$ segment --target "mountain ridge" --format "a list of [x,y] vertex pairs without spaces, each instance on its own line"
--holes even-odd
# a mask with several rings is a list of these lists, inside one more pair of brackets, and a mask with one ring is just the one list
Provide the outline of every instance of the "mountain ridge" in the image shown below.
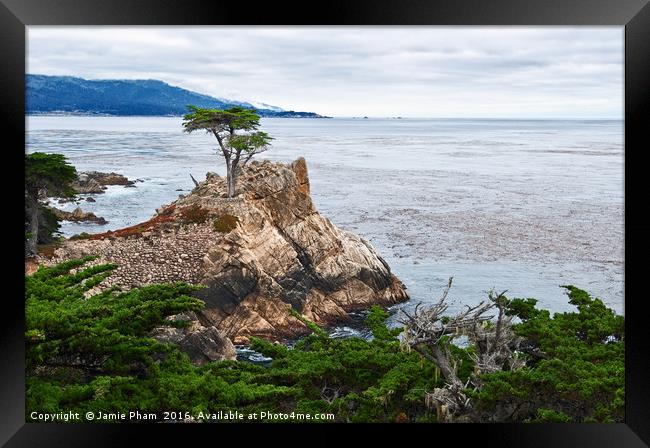
[[222,98],[217,98],[171,85],[163,81],[152,79],[112,79],[90,80],[72,76],[57,76],[34,74],[26,74],[26,114],[31,115],[61,114],[72,115],[147,116],[180,116],[188,112],[187,105],[192,104],[200,107],[222,109],[237,106],[256,110],[262,117],[327,118],[314,112],[290,111],[264,104],[268,109],[255,107],[252,103]]

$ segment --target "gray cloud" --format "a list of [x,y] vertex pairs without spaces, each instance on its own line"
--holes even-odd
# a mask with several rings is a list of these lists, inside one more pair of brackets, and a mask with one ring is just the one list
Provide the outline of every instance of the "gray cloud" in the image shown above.
[[623,118],[623,27],[241,27],[51,27],[29,26],[28,31],[28,73],[78,76],[86,78],[156,79],[213,96],[263,102],[295,110],[307,110],[335,116],[506,117],[532,117]]

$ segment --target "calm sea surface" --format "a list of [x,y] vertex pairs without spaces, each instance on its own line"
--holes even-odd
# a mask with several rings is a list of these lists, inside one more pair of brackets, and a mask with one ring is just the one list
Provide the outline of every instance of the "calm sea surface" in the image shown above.
[[[314,205],[339,227],[359,234],[371,242],[405,284],[412,299],[405,307],[437,300],[449,276],[455,277],[451,294],[455,309],[481,301],[489,289],[508,290],[508,297],[533,297],[552,311],[572,310],[560,285],[573,284],[595,294],[621,314],[624,307],[623,280],[624,180],[623,125],[622,121],[560,121],[397,119],[273,119],[262,119],[262,129],[274,136],[273,148],[259,157],[288,162],[302,155],[307,159]],[[93,233],[128,226],[151,218],[156,208],[188,192],[193,186],[189,173],[201,181],[209,171],[226,174],[222,160],[215,155],[215,139],[205,134],[183,134],[180,117],[42,117],[27,117],[27,150],[63,153],[78,170],[114,171],[139,180],[136,188],[112,187],[103,195],[95,195],[96,203],[80,201],[81,208],[107,218],[107,225],[63,223],[62,230],[66,237],[84,231]],[[60,205],[70,211],[76,204]]]

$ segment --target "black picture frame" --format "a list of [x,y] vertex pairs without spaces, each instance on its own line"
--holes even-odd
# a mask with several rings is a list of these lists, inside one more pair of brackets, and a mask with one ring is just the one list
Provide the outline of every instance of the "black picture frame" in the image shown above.
[[[293,1],[260,3],[188,0],[0,0],[0,45],[2,58],[0,84],[1,135],[7,144],[3,155],[12,161],[5,163],[3,178],[12,195],[23,175],[20,147],[25,145],[24,99],[25,77],[25,27],[32,25],[335,25],[625,25],[625,313],[626,319],[626,416],[623,424],[435,425],[359,425],[365,434],[381,434],[408,429],[436,441],[450,436],[462,442],[469,436],[478,437],[482,444],[504,446],[595,446],[635,447],[650,444],[650,388],[647,381],[650,376],[649,330],[644,309],[643,279],[646,272],[650,224],[642,216],[647,206],[644,155],[650,148],[650,8],[647,0],[448,0],[444,1],[408,0],[396,1],[378,0],[350,1],[340,0],[317,4]],[[22,230],[14,217],[8,217],[5,238],[4,286],[15,285],[15,293],[3,295],[0,349],[0,403],[0,442],[12,446],[119,446],[132,443],[153,443],[151,437],[196,444],[196,432],[218,444],[226,429],[236,429],[242,438],[273,431],[288,438],[297,426],[268,425],[263,428],[237,425],[65,424],[25,423],[24,332],[24,304],[21,294],[22,263],[8,254],[23,257]],[[340,443],[328,425],[307,428],[320,432],[333,443]],[[23,214],[19,198],[13,212]]]

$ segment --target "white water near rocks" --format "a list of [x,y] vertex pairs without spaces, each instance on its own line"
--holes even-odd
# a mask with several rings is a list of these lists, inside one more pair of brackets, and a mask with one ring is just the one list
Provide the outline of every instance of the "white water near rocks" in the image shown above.
[[[623,123],[619,121],[475,120],[405,119],[262,119],[262,129],[274,136],[273,149],[260,157],[287,162],[304,155],[308,164],[313,201],[318,209],[338,226],[369,239],[407,287],[412,300],[397,307],[413,307],[419,302],[436,302],[449,276],[454,276],[451,312],[484,299],[488,289],[508,290],[508,297],[533,297],[551,311],[572,310],[560,285],[573,284],[599,297],[618,312],[623,313],[624,172]],[[43,117],[27,117],[27,150],[63,153],[78,170],[114,171],[142,181],[136,188],[109,187],[105,194],[95,195],[96,203],[81,201],[79,206],[109,220],[107,225],[65,223],[61,229],[66,236],[84,231],[93,233],[127,226],[149,219],[157,208],[194,188],[189,173],[201,181],[209,170],[225,175],[223,161],[214,154],[215,141],[208,134],[182,134],[180,117]],[[336,335],[358,332],[352,327],[338,327]],[[59,207],[70,211],[76,204],[66,204]]]

